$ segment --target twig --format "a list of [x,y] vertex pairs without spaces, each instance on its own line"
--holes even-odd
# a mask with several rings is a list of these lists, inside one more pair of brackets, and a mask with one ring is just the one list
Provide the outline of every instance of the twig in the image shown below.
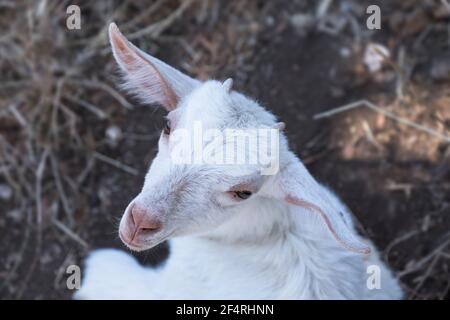
[[419,230],[413,230],[395,239],[388,245],[384,251],[384,259],[389,265],[389,256],[392,249],[399,244],[411,238],[419,233]]
[[89,88],[100,89],[101,89],[108,93],[115,99],[125,108],[130,110],[133,109],[133,106],[118,92],[113,88],[107,84],[103,82],[96,80],[68,80],[66,81],[77,85],[81,85]]
[[73,223],[72,210],[63,187],[59,171],[58,164],[58,163],[53,153],[50,157],[53,176],[58,191],[58,195],[63,205],[63,208],[70,222]]
[[[405,50],[403,46],[402,45],[399,49],[398,56],[398,60],[397,64],[398,66],[398,70],[396,70],[398,74],[397,78],[396,89],[397,98],[401,101],[405,100],[404,99],[404,92],[406,77],[404,70],[405,56]],[[401,72],[397,71],[401,69]]]
[[85,241],[78,235],[68,227],[58,220],[57,219],[53,219],[52,222],[55,226],[63,232],[70,238],[78,243],[83,247],[86,249],[90,248],[89,247],[88,243]]
[[97,159],[111,165],[128,173],[132,175],[137,176],[139,172],[135,169],[118,161],[100,153],[96,152],[94,152],[93,156]]
[[32,260],[19,289],[16,295],[16,299],[20,299],[27,287],[29,280],[34,272],[40,256],[42,249],[42,204],[41,200],[42,196],[42,181],[46,165],[47,159],[49,155],[50,148],[46,147],[42,153],[40,162],[36,171],[36,185],[35,196],[37,217],[36,218],[36,248]]
[[382,148],[378,142],[377,141],[370,126],[366,120],[363,120],[362,123],[362,127],[365,133],[367,140],[370,142],[379,150]]
[[316,12],[316,17],[320,18],[327,14],[329,8],[332,1],[333,0],[322,0],[318,6]]
[[[442,3],[449,12],[450,14],[450,3],[446,0],[441,0]],[[450,47],[450,22],[447,27],[448,37],[448,44]]]
[[439,254],[435,254],[431,262],[425,272],[420,278],[420,280],[419,282],[413,290],[410,296],[411,300],[414,296],[416,296],[418,292],[430,275],[437,262],[439,261],[440,257],[440,255]]
[[0,291],[9,284],[15,275],[17,270],[23,261],[24,260],[25,252],[27,249],[30,238],[31,232],[32,218],[31,209],[24,206],[21,208],[27,212],[26,221],[26,226],[25,230],[23,234],[23,238],[20,246],[16,253],[17,258],[14,264],[10,269],[3,280],[0,284]]
[[23,195],[22,189],[28,193],[29,195],[33,195],[33,191],[31,187],[32,184],[26,179],[26,175],[25,170],[20,164],[17,160],[21,156],[17,155],[17,151],[13,148],[9,142],[0,135],[0,149],[1,153],[0,154],[11,166],[11,167],[15,169],[16,173],[16,180],[6,172],[6,177],[12,179],[8,179],[9,183],[13,186],[17,187],[18,195]]
[[88,157],[86,166],[76,179],[76,183],[78,187],[83,183],[90,172],[94,166],[95,162],[95,159],[91,157]]
[[442,292],[442,293],[439,298],[440,300],[444,300],[445,298],[445,297],[449,291],[450,289],[450,280],[449,280],[445,288]]
[[415,263],[414,266],[411,267],[398,273],[399,278],[400,277],[404,277],[404,276],[412,273],[415,272],[421,268],[429,261],[433,259],[435,255],[440,254],[441,251],[450,244],[450,238],[449,238],[440,245],[435,248],[428,254]]
[[36,171],[36,176],[35,199],[36,203],[37,219],[37,225],[40,232],[42,221],[42,182],[45,169],[47,160],[49,153],[49,149],[50,148],[46,147],[41,157],[41,160],[38,167]]
[[360,107],[366,107],[385,116],[405,125],[421,131],[425,132],[438,138],[445,142],[450,143],[450,136],[447,136],[435,130],[422,125],[416,123],[404,118],[400,117],[389,111],[383,109],[379,107],[367,100],[360,100],[331,110],[325,112],[319,113],[313,116],[314,120],[330,117],[343,112]]
[[150,34],[153,38],[158,36],[183,14],[186,9],[192,4],[193,0],[184,0],[178,8],[171,14],[162,20],[151,25],[147,27],[135,32],[128,35],[127,38],[131,40]]
[[74,97],[66,95],[63,97],[70,101],[76,103],[81,106],[85,108],[94,114],[100,119],[102,119],[102,120],[107,118],[107,114],[96,106],[84,100]]
[[158,0],[155,2],[137,16],[128,22],[120,26],[122,30],[128,30],[133,28],[137,24],[141,22],[141,20],[148,18],[150,16],[160,8],[168,0]]
[[[393,68],[397,75],[396,90],[397,100],[401,101],[404,100],[404,91],[406,87],[406,83],[409,79],[411,74],[411,68],[410,66],[408,73],[405,67],[406,54],[403,46],[400,47],[397,59],[395,62],[391,57],[381,50],[376,46],[374,46],[374,50],[383,57],[388,64]],[[409,90],[412,96],[416,98],[417,95],[414,89],[410,86]]]
[[21,113],[17,110],[17,106],[15,104],[8,106],[8,109],[13,115],[21,126],[23,127],[27,127],[27,122]]

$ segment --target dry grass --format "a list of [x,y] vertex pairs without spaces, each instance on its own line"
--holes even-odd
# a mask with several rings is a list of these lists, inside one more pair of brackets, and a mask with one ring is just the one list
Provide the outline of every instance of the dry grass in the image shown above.
[[[0,273],[0,290],[18,298],[23,295],[42,253],[42,232],[53,228],[63,236],[75,242],[85,251],[90,244],[78,234],[77,211],[88,202],[89,194],[96,191],[90,177],[100,163],[136,176],[139,172],[122,161],[101,153],[108,143],[105,133],[109,124],[120,118],[126,118],[127,112],[135,107],[115,86],[115,66],[111,58],[106,30],[111,21],[117,22],[124,33],[146,50],[156,53],[168,42],[182,49],[181,68],[202,79],[245,63],[251,46],[247,41],[256,32],[254,24],[257,2],[247,12],[240,3],[227,4],[211,1],[177,1],[165,0],[147,1],[97,1],[88,3],[84,1],[25,1],[1,1],[0,12],[0,181],[12,196],[4,213],[15,208],[20,212],[16,222],[20,225],[21,243],[6,265],[7,271]],[[71,4],[79,4],[82,11],[81,30],[67,30],[66,25],[66,8]],[[189,11],[192,24],[190,30],[180,26],[179,19]],[[207,26],[211,32],[192,36],[194,29]],[[221,10],[232,12],[229,19],[218,19],[225,14]],[[33,256],[24,268],[25,257],[29,255]],[[221,32],[225,23],[226,34]]]
[[[286,29],[291,12],[278,13],[275,4],[263,1],[168,0],[142,1],[52,1],[2,0],[0,6],[0,185],[3,199],[0,226],[5,217],[12,222],[11,237],[15,242],[0,248],[0,255],[7,258],[0,262],[0,296],[21,298],[28,289],[43,253],[44,236],[53,232],[72,244],[64,255],[63,262],[54,268],[54,284],[46,286],[61,291],[66,265],[76,262],[77,252],[85,253],[91,246],[90,239],[83,236],[85,230],[79,222],[79,212],[87,209],[91,193],[97,193],[94,173],[102,166],[109,167],[111,175],[137,176],[139,171],[128,162],[125,156],[116,157],[108,153],[111,138],[105,132],[136,109],[134,103],[116,89],[115,65],[110,55],[106,31],[111,20],[117,22],[123,33],[145,50],[156,54],[163,53],[165,58],[192,75],[200,78],[233,76],[237,87],[242,86],[255,71],[256,50],[274,39],[263,38],[266,28],[276,35]],[[373,118],[373,122],[356,117],[348,127],[357,126],[362,129],[345,139],[345,145],[338,145],[345,157],[350,142],[366,141],[381,158],[393,139],[398,139],[398,154],[409,159],[427,158],[443,171],[448,170],[449,148],[442,152],[442,141],[448,138],[449,131],[445,124],[448,115],[449,91],[441,90],[420,97],[421,90],[410,81],[407,62],[400,56],[391,66],[397,76],[395,103],[386,104],[389,113],[407,121],[418,132],[413,134],[405,127],[375,127],[379,121],[386,123],[385,119]],[[410,298],[445,298],[448,294],[450,282],[439,285],[434,283],[444,281],[449,259],[449,234],[445,234],[430,248],[410,254],[396,266]],[[338,6],[326,0],[317,5],[316,1],[303,1],[298,8],[310,8],[320,21],[339,22]],[[345,32],[350,33],[355,45],[361,46],[363,37],[357,26],[357,17],[344,13],[348,28],[330,29],[320,23],[315,27],[337,38]],[[384,252],[385,260],[390,259],[395,249],[429,231],[416,229],[406,230],[389,244]],[[71,4],[79,4],[82,9],[82,30],[69,31],[66,27],[66,7]],[[385,188],[390,192],[422,192],[422,186],[394,181]],[[423,220],[429,219],[427,227],[440,224],[439,217],[447,200],[443,195],[437,211],[424,214]],[[443,22],[431,23],[418,34],[415,45],[420,47],[431,30],[442,28]],[[444,193],[450,187],[439,180],[424,183],[429,191]],[[354,147],[350,159],[363,159],[367,148],[360,152]],[[421,290],[429,281],[436,289],[427,289],[424,295]],[[417,153],[417,144],[428,146],[425,151]],[[413,55],[409,47],[403,52],[406,57]],[[279,13],[281,23],[271,20]],[[428,141],[431,133],[441,137]],[[400,21],[407,23],[412,13]],[[155,139],[151,135],[135,139]],[[355,1],[342,1],[360,7]],[[430,203],[439,197],[430,196]]]

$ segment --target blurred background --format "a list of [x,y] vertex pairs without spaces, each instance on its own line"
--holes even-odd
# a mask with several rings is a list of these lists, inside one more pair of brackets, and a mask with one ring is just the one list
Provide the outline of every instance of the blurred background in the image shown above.
[[[372,239],[380,249],[384,260],[395,270],[409,299],[450,299],[450,6],[442,0],[387,0],[383,1],[331,0],[266,1],[172,0],[140,1],[48,1],[0,0],[0,299],[68,299],[74,293],[66,288],[66,268],[73,263],[82,266],[84,257],[91,249],[103,247],[122,247],[117,235],[118,220],[127,204],[140,189],[146,170],[155,154],[164,110],[142,105],[118,89],[117,69],[108,44],[106,31],[110,22],[115,21],[126,36],[141,48],[189,74],[201,79],[234,77],[237,89],[256,98],[284,121],[291,146],[320,181],[329,186],[348,204],[359,222],[361,231]],[[164,244],[137,257],[143,264],[154,265],[164,260],[170,249]],[[374,3],[381,8],[381,30],[368,30],[366,8]],[[68,30],[66,9],[73,3],[81,8],[81,29]]]

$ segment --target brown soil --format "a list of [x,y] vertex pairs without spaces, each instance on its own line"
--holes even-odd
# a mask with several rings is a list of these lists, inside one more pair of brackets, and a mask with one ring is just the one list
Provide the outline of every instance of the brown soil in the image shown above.
[[[317,20],[310,26],[295,27],[292,22],[293,14],[304,13],[314,17],[317,1],[292,2],[288,1],[271,2],[257,1],[247,5],[237,2],[222,2],[217,10],[209,1],[206,7],[207,17],[200,16],[201,6],[196,4],[158,38],[136,40],[138,44],[150,50],[156,49],[146,43],[156,43],[157,56],[199,78],[212,77],[222,79],[234,75],[237,88],[256,98],[287,124],[286,130],[291,146],[319,180],[333,189],[351,208],[360,224],[361,231],[370,237],[380,249],[384,258],[398,274],[409,299],[450,299],[450,145],[442,140],[422,131],[401,124],[374,111],[361,107],[320,120],[314,120],[313,115],[365,98],[399,116],[450,135],[450,105],[449,74],[432,74],[432,70],[445,68],[445,57],[450,56],[446,27],[450,16],[439,6],[440,1],[402,1],[378,2],[383,13],[382,30],[369,32],[365,27],[364,3],[360,1],[344,1],[333,4],[327,12],[330,17],[346,16],[344,11],[353,16],[360,34],[356,33],[349,22],[336,34],[321,30]],[[20,205],[18,194],[9,201],[0,200],[0,298],[67,299],[73,293],[65,288],[65,267],[70,264],[81,264],[90,249],[104,247],[123,247],[117,237],[117,222],[126,206],[142,185],[144,173],[155,153],[162,110],[139,106],[128,111],[115,101],[90,90],[82,95],[109,112],[108,120],[99,120],[81,108],[73,108],[83,121],[78,127],[85,143],[91,143],[90,148],[137,170],[140,174],[135,176],[102,161],[96,161],[94,166],[76,192],[68,187],[67,196],[73,206],[70,218],[64,211],[60,200],[57,208],[52,208],[51,195],[60,191],[49,182],[42,197],[44,217],[41,226],[35,226],[35,209]],[[384,44],[391,52],[391,61],[375,74],[368,71],[362,58],[365,45],[372,41]],[[0,133],[13,145],[20,145],[22,131],[16,121],[0,117]],[[86,163],[70,150],[62,150],[58,159],[67,172],[82,172]],[[169,254],[168,246],[164,244],[138,256],[142,263],[155,265]],[[53,224],[50,212],[54,212],[58,220],[68,225],[89,247],[72,238]],[[123,135],[116,145],[109,144],[104,132],[113,125],[119,127]],[[107,54],[91,71],[112,73],[112,56]],[[405,69],[408,76],[403,81],[404,98],[399,100],[396,81]],[[137,13],[129,8],[118,22],[119,27]],[[397,60],[401,49],[406,53],[403,65]],[[177,7],[170,1],[166,11]],[[0,176],[0,184],[8,181]]]

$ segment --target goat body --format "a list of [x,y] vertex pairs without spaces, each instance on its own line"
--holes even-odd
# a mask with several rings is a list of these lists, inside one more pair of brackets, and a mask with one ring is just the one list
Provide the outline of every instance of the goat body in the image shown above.
[[[400,299],[402,295],[401,289],[389,270],[380,260],[374,246],[368,256],[345,250],[330,237],[315,216],[305,209],[283,205],[273,200],[265,200],[243,209],[240,214],[214,232],[202,235],[181,237],[170,240],[170,255],[167,261],[160,267],[153,269],[142,266],[131,256],[125,252],[113,249],[98,250],[91,253],[86,263],[84,284],[75,297],[82,299],[284,299]],[[370,265],[379,267],[380,288],[368,288],[368,282],[372,274],[367,272]]]
[[[110,28],[110,38],[114,55],[127,80],[126,87],[148,103],[158,102],[168,110],[168,122],[159,140],[159,151],[148,172],[141,192],[126,209],[120,224],[119,234],[124,243],[133,250],[146,250],[166,240],[170,240],[170,256],[162,266],[154,269],[142,267],[131,255],[112,249],[94,251],[87,259],[82,287],[74,297],[81,299],[347,299],[400,299],[402,293],[396,280],[387,266],[379,259],[376,249],[356,233],[348,208],[332,193],[315,180],[297,157],[289,150],[286,138],[281,131],[285,125],[276,122],[276,117],[257,103],[232,89],[232,80],[201,82],[193,79],[159,60],[141,51],[125,39],[113,23]],[[232,165],[206,164],[178,164],[172,156],[177,148],[177,132],[196,133],[196,122],[201,122],[205,128],[214,129],[222,134],[228,127],[249,130],[256,128],[270,128],[281,134],[276,138],[277,162],[269,173],[253,163]],[[227,138],[215,144],[210,141],[201,141],[201,146],[218,152],[231,143]]]

